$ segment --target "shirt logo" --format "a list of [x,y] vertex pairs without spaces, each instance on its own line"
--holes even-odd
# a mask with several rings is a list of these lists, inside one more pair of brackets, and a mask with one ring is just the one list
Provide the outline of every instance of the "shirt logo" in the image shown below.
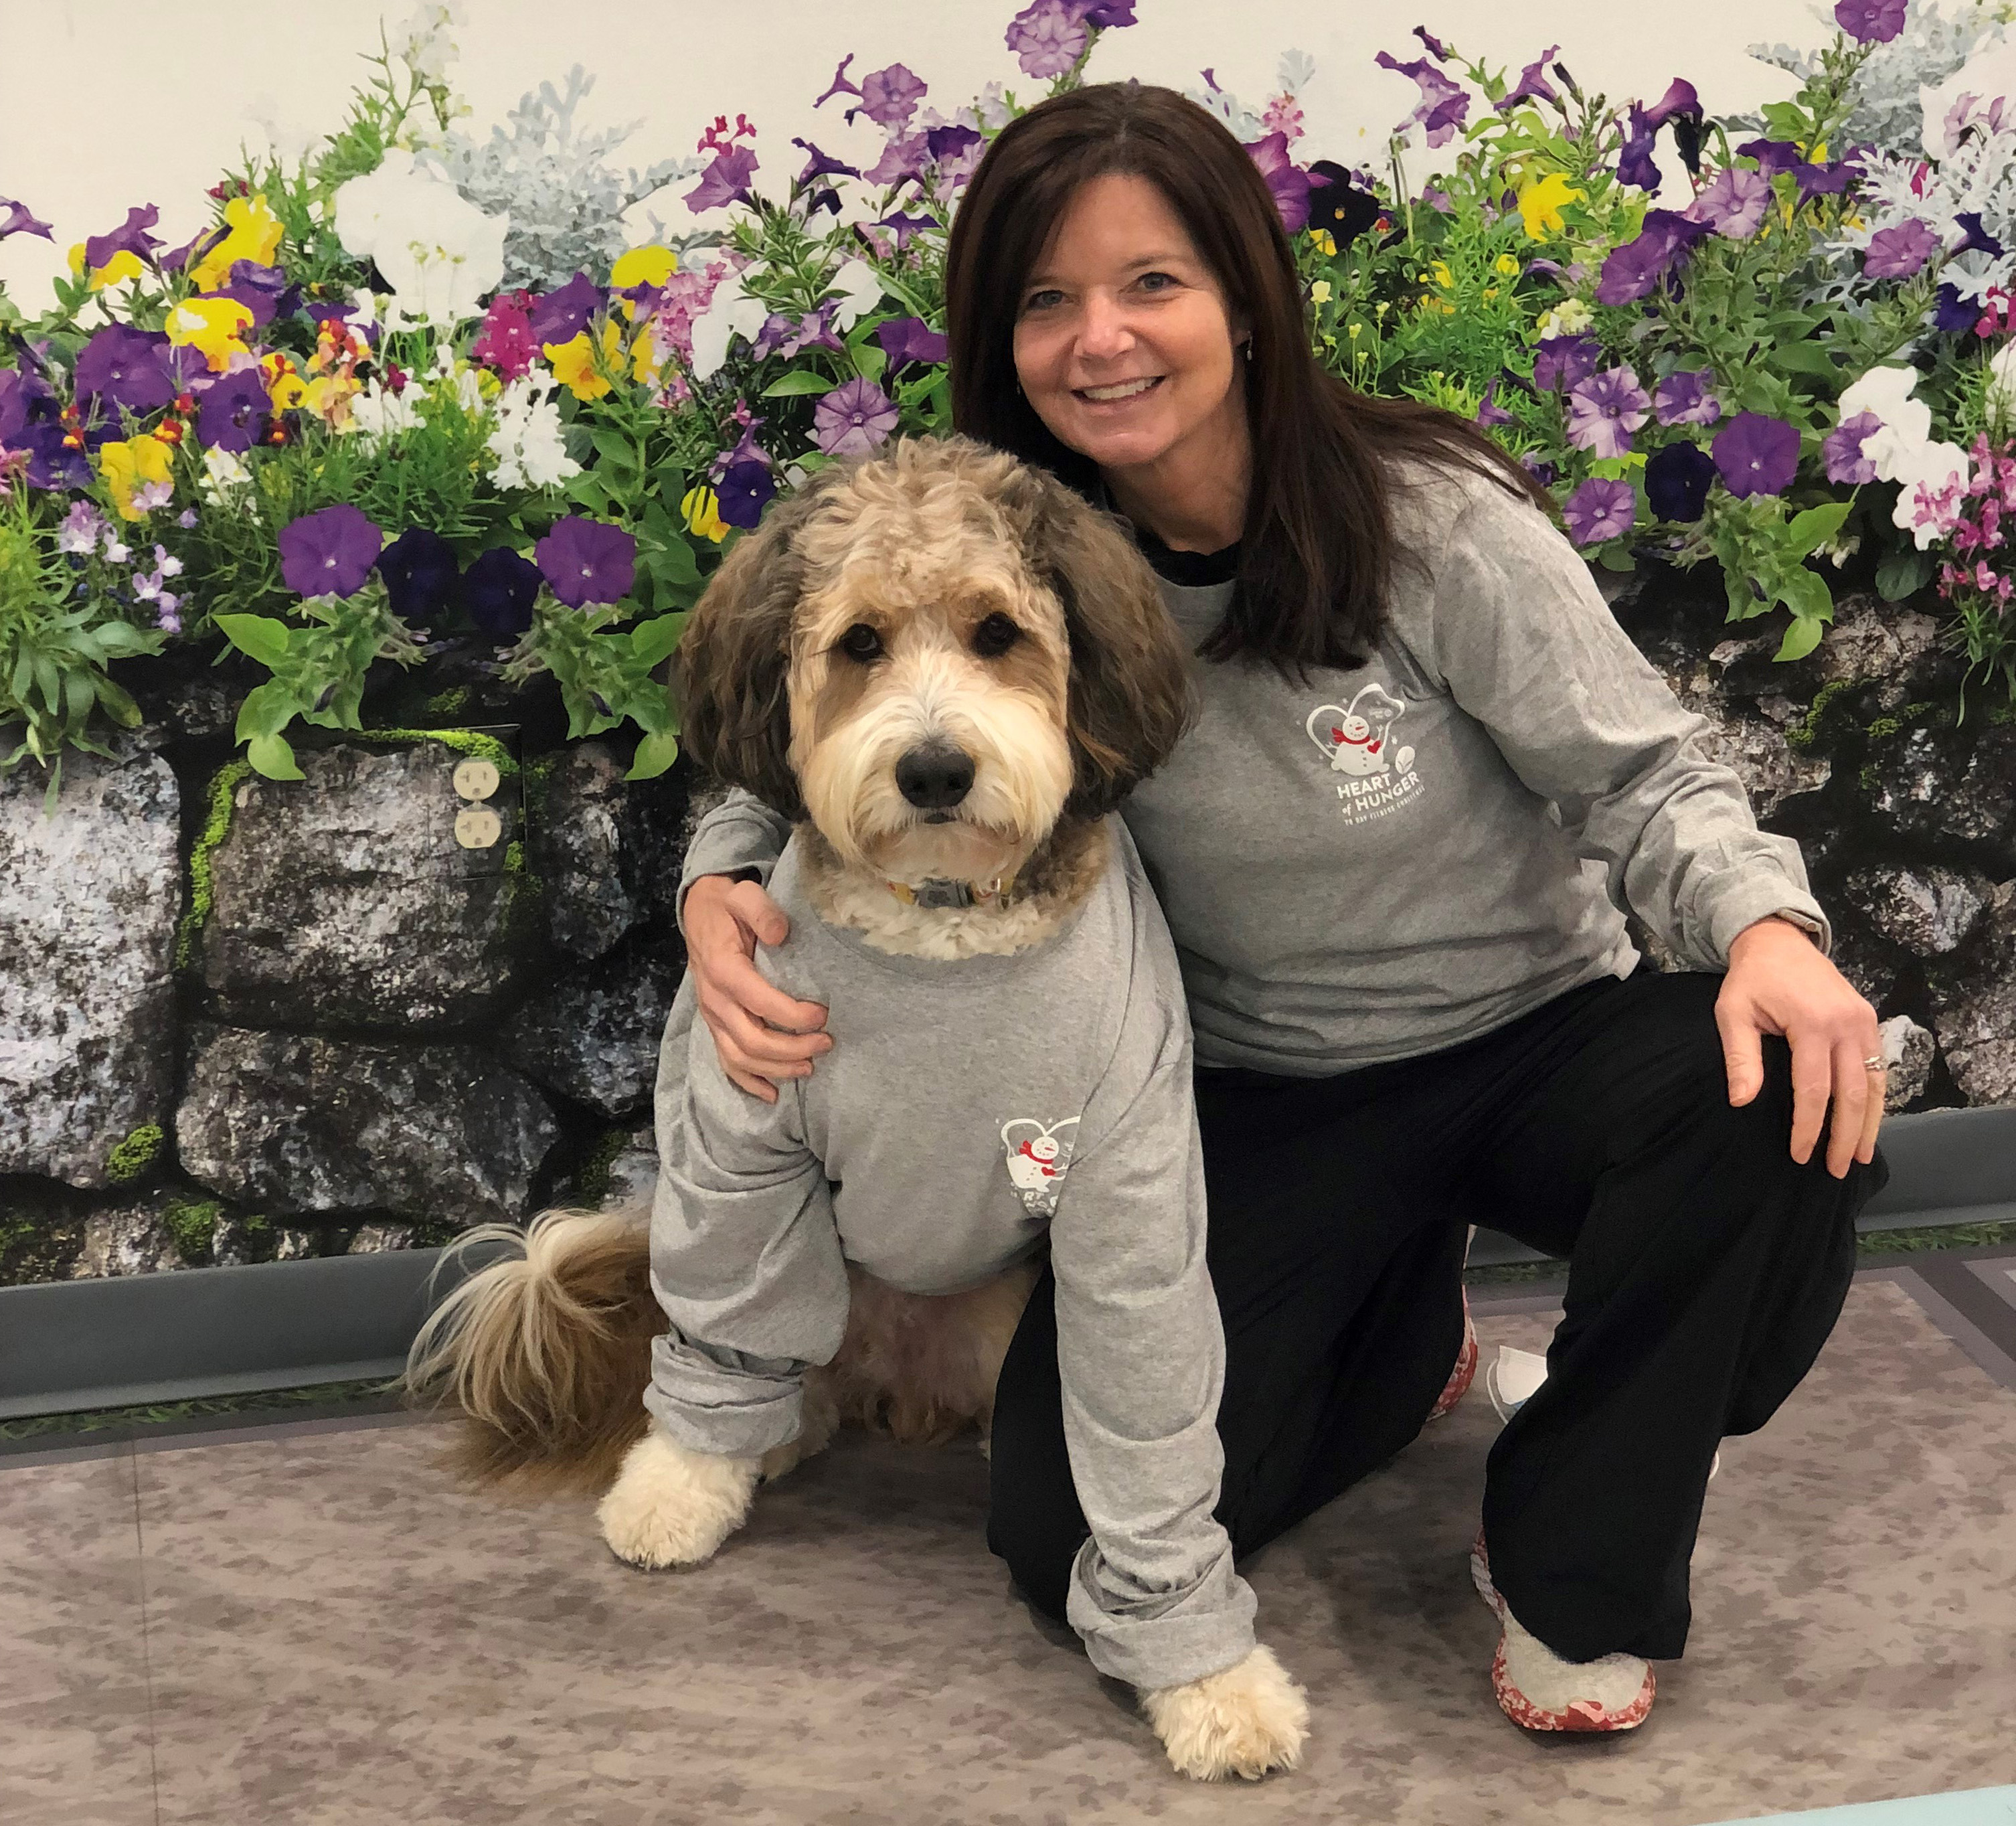
[[1072,1157],[1075,1137],[1066,1131],[1074,1130],[1081,1118],[1071,1118],[1046,1125],[1032,1118],[1013,1118],[1000,1131],[1009,1176],[1020,1200],[1031,1216],[1053,1216],[1063,1182]]
[[1305,724],[1308,736],[1327,760],[1332,773],[1341,776],[1336,791],[1348,823],[1360,823],[1391,812],[1419,794],[1422,783],[1414,768],[1415,749],[1394,743],[1394,727],[1406,708],[1404,701],[1375,682],[1363,686],[1347,705],[1325,703],[1313,708]]

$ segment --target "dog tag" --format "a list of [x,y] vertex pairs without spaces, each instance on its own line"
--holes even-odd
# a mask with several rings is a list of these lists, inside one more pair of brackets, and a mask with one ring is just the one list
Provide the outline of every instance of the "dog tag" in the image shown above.
[[452,783],[458,796],[466,801],[480,801],[490,798],[497,791],[501,780],[497,766],[491,761],[476,757],[463,760],[453,771]]
[[456,840],[462,847],[470,849],[487,849],[495,846],[502,834],[502,823],[497,813],[488,806],[478,805],[464,807],[458,814],[454,826]]

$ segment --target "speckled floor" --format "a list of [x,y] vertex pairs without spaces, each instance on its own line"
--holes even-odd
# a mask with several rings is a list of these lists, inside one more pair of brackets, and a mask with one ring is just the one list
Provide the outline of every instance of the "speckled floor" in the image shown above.
[[[643,1826],[1269,1822],[1682,1825],[2016,1781],[2016,1392],[1997,1380],[1993,1310],[1974,1334],[1918,1280],[1866,1273],[1820,1367],[1764,1434],[1727,1443],[1695,1562],[1696,1633],[1687,1659],[1661,1666],[1660,1703],[1641,1731],[1610,1741],[1528,1738],[1499,1716],[1488,1690],[1494,1625],[1469,1590],[1464,1561],[1495,1420],[1479,1393],[1390,1467],[1252,1561],[1265,1634],[1311,1690],[1316,1727],[1305,1768],[1256,1788],[1204,1789],[1172,1776],[1127,1699],[1012,1595],[981,1537],[987,1468],[970,1446],[927,1454],[850,1439],[766,1494],[747,1532],[701,1573],[649,1577],[614,1562],[579,1504],[506,1507],[454,1488],[437,1467],[435,1424],[352,1420],[0,1460],[0,1820],[8,1826],[372,1826],[451,1821]],[[1553,1315],[1533,1296],[1481,1308],[1485,1343],[1540,1348]],[[1974,1262],[1974,1280],[2016,1312],[2016,1280]]]

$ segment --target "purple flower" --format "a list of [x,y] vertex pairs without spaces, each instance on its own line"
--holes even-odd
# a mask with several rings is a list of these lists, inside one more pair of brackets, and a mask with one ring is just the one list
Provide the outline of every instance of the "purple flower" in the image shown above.
[[1964,230],[1964,238],[1949,251],[1955,255],[1970,251],[1979,251],[1993,257],[2000,257],[2004,251],[2003,243],[1984,229],[1981,212],[1957,212],[1953,220]]
[[1749,240],[1761,225],[1773,196],[1770,179],[1761,173],[1733,165],[1721,169],[1696,197],[1686,213],[1690,220],[1706,222],[1716,233],[1732,240]]
[[1715,466],[1731,494],[1740,499],[1781,493],[1792,483],[1796,473],[1800,441],[1798,430],[1786,421],[1746,411],[1730,420],[1716,435],[1711,447]]
[[381,553],[376,563],[393,613],[411,624],[428,620],[445,607],[455,592],[459,568],[447,541],[429,528],[411,526]]
[[985,147],[985,137],[975,129],[958,125],[928,128],[924,135],[931,160],[937,165],[941,185],[949,190],[967,182],[977,168]]
[[1683,257],[1687,249],[1710,232],[1706,224],[1695,221],[1674,211],[1654,210],[1647,212],[1640,235],[1632,242],[1615,249],[1606,257],[1596,296],[1597,302],[1612,306],[1633,302],[1647,297]]
[[1881,427],[1881,420],[1874,412],[1865,411],[1845,420],[1822,441],[1822,455],[1828,481],[1839,484],[1860,484],[1876,480],[1875,462],[1864,453],[1864,443]]
[[1546,337],[1536,346],[1533,380],[1535,387],[1543,391],[1571,387],[1593,373],[1603,352],[1600,342],[1592,335],[1578,334]]
[[1844,193],[1851,179],[1860,175],[1857,167],[1848,159],[1823,164],[1800,162],[1789,167],[1798,184],[1799,203],[1802,206],[1817,195],[1838,195]]
[[927,92],[927,85],[898,62],[864,77],[860,85],[861,107],[848,110],[845,117],[850,124],[856,113],[863,113],[887,130],[898,130],[906,125],[917,104]]
[[1578,546],[1585,547],[1603,543],[1629,534],[1636,522],[1636,495],[1630,484],[1618,479],[1591,478],[1584,481],[1571,496],[1561,510],[1571,537]]
[[196,438],[203,447],[243,455],[265,436],[271,414],[271,399],[257,369],[250,368],[224,374],[203,393],[197,417]]
[[913,214],[897,214],[881,219],[873,225],[891,231],[898,252],[905,249],[912,238],[922,229],[941,227],[938,218],[927,213],[920,211]]
[[1474,421],[1480,427],[1486,429],[1514,422],[1514,416],[1496,403],[1495,394],[1499,377],[1495,376],[1486,384]]
[[1525,99],[1557,101],[1559,95],[1544,75],[1544,67],[1555,58],[1560,46],[1550,46],[1539,57],[1524,68],[1518,84],[1496,105],[1496,110],[1503,113]]
[[845,344],[833,333],[831,323],[839,301],[830,301],[815,312],[794,319],[786,314],[773,313],[767,317],[753,345],[753,353],[758,360],[773,354],[781,354],[787,359],[794,358],[808,348],[825,348],[844,353]]
[[462,602],[478,631],[501,639],[520,635],[531,625],[534,604],[542,579],[538,567],[509,548],[499,547],[485,551],[473,561],[462,578]]
[[169,344],[166,335],[137,330],[115,322],[96,332],[78,354],[74,373],[75,388],[79,398],[92,397],[135,415],[158,409],[169,404],[176,393],[161,356]]
[[1392,130],[1402,135],[1418,123],[1427,134],[1427,145],[1432,149],[1446,144],[1465,117],[1471,99],[1468,93],[1434,68],[1425,58],[1404,65],[1382,50],[1373,59],[1379,67],[1410,77],[1418,85],[1421,95],[1415,109]]
[[1133,9],[1136,0],[1072,0],[1073,4],[1089,27],[1102,30],[1131,27],[1136,23]]
[[1657,139],[1658,129],[1635,102],[1630,106],[1628,126],[1621,153],[1617,174],[1622,182],[1648,191],[1657,191],[1662,181],[1662,174],[1651,156]]
[[158,238],[146,232],[158,221],[158,207],[150,205],[129,209],[125,225],[106,234],[88,238],[85,243],[86,269],[95,269],[106,265],[117,252],[129,251],[144,261],[162,244]]
[[749,183],[759,164],[753,148],[734,145],[719,153],[702,174],[701,182],[682,200],[695,213],[724,206],[737,200],[750,201]]
[[859,376],[831,390],[819,400],[814,413],[815,441],[829,456],[863,455],[885,441],[897,427],[900,416],[895,404],[873,382]]
[[1956,285],[1947,282],[1939,286],[1934,322],[1935,330],[1947,334],[1964,333],[1975,327],[1980,315],[1975,302],[1962,299]]
[[1016,54],[1023,72],[1034,77],[1054,77],[1067,73],[1085,51],[1090,41],[1089,27],[1079,10],[1060,0],[1032,0],[1032,3],[1013,18],[1003,37],[1007,48]]
[[262,265],[247,259],[233,262],[228,285],[204,296],[228,297],[242,304],[252,312],[254,328],[265,327],[277,315],[290,315],[299,295],[279,267]]
[[945,335],[932,330],[920,317],[908,316],[887,320],[877,326],[876,337],[887,356],[891,370],[911,361],[932,365],[944,363],[949,358],[948,340]]
[[1293,236],[1305,229],[1309,219],[1309,196],[1312,182],[1309,172],[1295,166],[1288,157],[1287,135],[1280,130],[1244,147],[1266,182],[1285,232]]
[[1634,369],[1622,365],[1584,378],[1569,390],[1566,412],[1566,435],[1570,444],[1605,459],[1623,456],[1631,448],[1631,434],[1643,425],[1649,414],[1650,400],[1639,384]]
[[1927,225],[1917,218],[1911,218],[1893,227],[1881,230],[1873,236],[1864,257],[1864,276],[1874,279],[1907,279],[1917,273],[1939,249],[1939,243]]
[[1650,455],[1644,473],[1647,503],[1658,519],[1672,523],[1689,523],[1699,520],[1705,510],[1708,493],[1716,474],[1715,464],[1706,452],[1689,441],[1667,445]]
[[1432,56],[1440,61],[1446,62],[1451,54],[1448,47],[1423,27],[1418,26],[1413,29],[1413,35],[1416,36]]
[[1517,460],[1524,468],[1544,486],[1551,488],[1556,479],[1557,472],[1554,464],[1536,458],[1531,451],[1520,454]]
[[539,347],[567,343],[585,328],[591,316],[603,308],[605,301],[602,290],[592,282],[585,273],[578,272],[564,286],[532,303],[530,312],[530,333],[534,343]]
[[53,240],[52,225],[34,218],[24,203],[17,200],[0,198],[0,240],[16,233],[37,235],[46,240]]
[[793,182],[801,188],[823,177],[840,175],[859,178],[862,174],[859,169],[824,153],[813,142],[795,137],[791,142],[808,154],[806,165]]
[[1862,42],[1886,43],[1895,38],[1903,29],[1906,12],[1906,0],[1838,0],[1833,12],[1836,22],[1845,33]]
[[1676,371],[1659,381],[1654,395],[1654,412],[1658,423],[1667,427],[1682,424],[1707,426],[1714,423],[1721,416],[1721,403],[1708,389],[1714,378],[1712,371]]
[[1665,124],[1668,120],[1677,115],[1689,114],[1699,117],[1703,111],[1696,90],[1690,82],[1678,77],[1672,80],[1660,101],[1645,111],[1645,117],[1655,128]]
[[1760,171],[1767,177],[1795,168],[1802,161],[1800,149],[1795,144],[1762,137],[1739,144],[1735,149],[1737,155],[1755,159]]
[[557,599],[577,610],[592,603],[617,603],[628,593],[634,582],[636,542],[632,535],[619,527],[581,517],[572,516],[560,519],[534,549],[537,564]]
[[716,484],[717,514],[725,524],[747,529],[758,525],[764,509],[776,492],[775,479],[766,463],[752,458],[730,462]]
[[305,597],[333,596],[347,597],[355,593],[368,578],[384,542],[381,530],[353,506],[341,502],[293,521],[280,531],[278,539],[283,575],[288,587]]

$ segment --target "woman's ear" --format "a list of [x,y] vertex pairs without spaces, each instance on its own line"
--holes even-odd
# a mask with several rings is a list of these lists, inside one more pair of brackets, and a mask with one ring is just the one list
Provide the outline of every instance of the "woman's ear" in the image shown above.
[[787,759],[790,736],[787,684],[792,629],[805,584],[805,567],[794,539],[830,489],[823,482],[841,472],[830,470],[770,510],[759,528],[735,542],[704,591],[674,654],[675,693],[682,704],[681,742],[700,768],[725,784],[740,787],[794,822],[805,816],[798,784]]
[[1071,652],[1067,720],[1075,778],[1066,810],[1081,816],[1103,816],[1166,760],[1187,728],[1195,709],[1188,654],[1162,597],[1156,577],[1118,519],[1092,507],[1064,484],[1026,470],[1010,486],[1024,505],[1024,544],[1031,567],[1052,588],[1061,602]]

